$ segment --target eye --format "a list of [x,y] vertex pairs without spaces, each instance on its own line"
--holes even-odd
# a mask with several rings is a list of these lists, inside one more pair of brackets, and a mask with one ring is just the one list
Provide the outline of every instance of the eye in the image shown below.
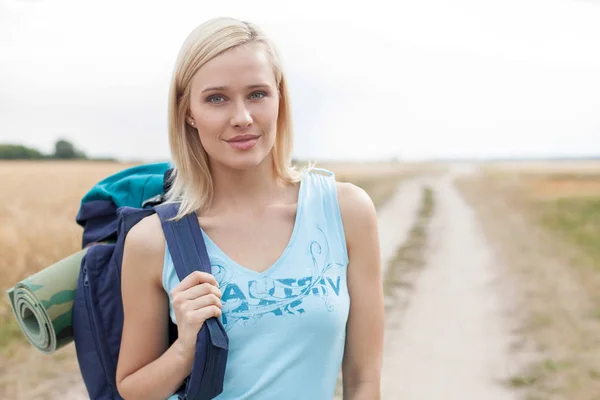
[[[268,95],[264,92],[255,92],[250,95],[251,100],[252,99],[259,99],[267,96]],[[258,97],[255,96],[259,95],[258,96]]]
[[219,95],[212,95],[207,98],[206,101],[210,103],[217,104],[218,104],[225,100],[224,99],[223,96]]

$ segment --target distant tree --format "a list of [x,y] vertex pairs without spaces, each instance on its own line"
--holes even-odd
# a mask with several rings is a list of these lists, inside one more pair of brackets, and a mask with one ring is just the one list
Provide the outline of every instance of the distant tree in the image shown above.
[[70,142],[62,139],[57,141],[55,145],[55,149],[54,158],[59,159],[79,159],[83,158],[83,159],[87,158],[84,153],[76,149],[74,145]]
[[46,157],[37,150],[20,145],[8,144],[0,145],[0,159],[42,159]]
[[[45,154],[35,149],[21,145],[13,144],[4,144],[0,143],[0,160],[4,159],[5,160],[50,160],[54,159],[71,160],[91,160],[84,152],[78,149],[69,141],[64,139],[61,139],[55,142],[54,152],[50,154]],[[110,157],[105,157],[101,158],[98,158],[99,161],[117,161],[117,159]]]

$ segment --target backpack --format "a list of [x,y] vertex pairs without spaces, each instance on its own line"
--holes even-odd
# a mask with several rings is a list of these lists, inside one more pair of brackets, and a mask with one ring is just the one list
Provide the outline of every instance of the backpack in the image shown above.
[[[178,277],[182,280],[195,269],[210,273],[210,265],[200,228],[195,213],[189,214],[178,222],[168,220],[178,212],[177,203],[165,203],[165,196],[173,169],[166,163],[137,165],[110,176],[96,184],[82,199],[76,222],[83,227],[82,248],[88,248],[81,264],[73,307],[73,334],[78,363],[88,393],[91,400],[121,400],[116,385],[116,371],[123,325],[123,312],[120,278],[125,238],[130,229],[147,216],[158,213]],[[197,400],[212,399],[222,392],[229,340],[220,320],[214,317],[204,323],[198,334],[193,369],[176,393],[181,400]],[[169,320],[169,339],[172,344],[177,336],[177,327]]]

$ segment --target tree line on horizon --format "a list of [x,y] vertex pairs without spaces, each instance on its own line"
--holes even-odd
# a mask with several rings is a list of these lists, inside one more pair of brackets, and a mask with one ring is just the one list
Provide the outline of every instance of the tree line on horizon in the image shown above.
[[[55,142],[53,153],[45,154],[36,149],[18,144],[0,144],[0,160],[83,160],[90,160],[90,158],[82,151],[76,148],[70,141],[64,139],[60,139]],[[102,159],[105,160],[109,160],[114,161],[114,159]]]

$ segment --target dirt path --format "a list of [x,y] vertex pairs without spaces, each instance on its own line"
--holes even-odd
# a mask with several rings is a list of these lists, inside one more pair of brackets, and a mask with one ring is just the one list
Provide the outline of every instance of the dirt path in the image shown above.
[[454,169],[451,173],[427,182],[419,182],[415,184],[430,184],[435,201],[434,213],[428,228],[428,240],[425,251],[425,265],[414,278],[412,291],[406,307],[388,311],[382,388],[383,399],[416,400],[482,400],[501,400],[518,398],[499,382],[510,376],[514,367],[508,352],[511,344],[510,325],[504,316],[506,309],[502,273],[494,264],[493,251],[485,240],[472,210],[459,194],[453,183],[453,177],[470,171]]
[[415,221],[416,217],[422,198],[422,189],[425,183],[424,178],[414,178],[402,182],[394,194],[382,207],[378,212],[378,218],[379,234],[383,272],[385,277],[388,267],[395,254],[396,250],[406,239]]

